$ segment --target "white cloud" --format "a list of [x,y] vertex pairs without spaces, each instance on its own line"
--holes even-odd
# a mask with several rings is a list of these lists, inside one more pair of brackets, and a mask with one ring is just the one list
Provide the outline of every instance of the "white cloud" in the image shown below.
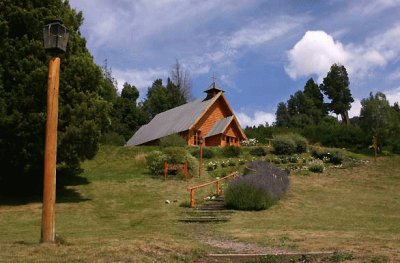
[[259,45],[265,43],[281,36],[287,33],[301,24],[304,18],[295,19],[288,17],[281,17],[274,22],[263,20],[256,20],[243,27],[235,32],[228,38],[227,43],[228,46],[235,49],[243,47],[250,47]]
[[207,22],[214,19],[223,12],[226,16],[234,15],[244,9],[251,7],[255,1],[238,2],[233,5],[223,0],[193,1],[170,0],[154,1],[141,0],[129,1],[120,1],[108,0],[98,1],[94,4],[90,1],[71,0],[71,4],[76,7],[85,11],[85,20],[84,25],[89,36],[89,43],[97,47],[103,46],[112,47],[125,47],[128,42],[134,45],[144,45],[149,41],[153,41],[157,38],[172,39],[183,42],[187,40],[180,38],[188,32],[195,32],[198,24]]
[[390,8],[392,8],[400,5],[400,1],[398,0],[377,0],[367,1],[363,0],[361,4],[359,1],[355,2],[355,3],[350,10],[352,15],[353,14],[358,14],[361,16],[365,16],[379,13]]
[[388,90],[383,92],[385,94],[387,99],[390,103],[392,105],[396,102],[400,103],[400,87],[397,88],[392,90]]
[[257,111],[252,115],[254,116],[250,116],[243,112],[240,112],[236,114],[237,117],[239,122],[242,127],[251,126],[257,126],[261,124],[264,125],[267,123],[271,125],[275,120],[275,114],[262,111]]
[[389,62],[396,61],[400,54],[400,46],[397,44],[400,40],[400,25],[395,25],[383,33],[370,38],[366,39],[364,43],[356,45],[352,43],[345,45],[338,40],[334,40],[332,36],[323,31],[307,31],[304,35],[301,40],[296,43],[292,49],[288,51],[288,58],[289,62],[285,69],[287,73],[291,78],[295,79],[302,76],[317,75],[320,82],[328,71],[333,63],[339,63],[345,66],[352,77],[361,78],[366,76],[371,73],[374,69],[385,67]]
[[[223,72],[226,80],[232,80],[234,75],[238,72],[237,60],[243,57],[248,50],[262,47],[267,43],[278,38],[290,36],[292,32],[310,18],[305,15],[248,16],[247,12],[260,5],[260,1],[254,0],[239,1],[215,0],[194,1],[171,0],[149,1],[144,0],[130,1],[117,1],[107,0],[99,1],[94,4],[90,1],[71,0],[71,5],[83,10],[85,19],[82,29],[87,41],[90,50],[95,50],[94,55],[98,62],[107,58],[123,58],[119,62],[119,68],[124,65],[128,68],[153,68],[159,67],[168,68],[171,60],[177,58],[180,62],[185,64],[193,77],[204,74],[208,74],[212,71]],[[123,74],[125,79],[129,77]]]
[[[221,33],[207,40],[205,45],[206,51],[199,54],[195,54],[188,58],[186,64],[190,65],[190,71],[200,74],[208,73],[212,69],[217,71],[224,72],[223,77],[219,78],[231,88],[235,89],[235,85],[229,85],[232,83],[231,78],[238,70],[235,62],[245,54],[248,49],[256,49],[264,45],[273,40],[286,36],[301,25],[310,18],[304,16],[300,16],[296,19],[286,16],[281,16],[271,21],[264,19],[252,19],[237,30],[232,32]],[[204,51],[203,47],[199,50]]]
[[361,108],[362,108],[361,101],[358,99],[354,99],[354,101],[351,105],[351,108],[348,113],[350,118],[357,116],[361,115],[360,114]]
[[[142,70],[133,69],[123,70],[114,70],[113,73],[118,82],[118,87],[119,91],[121,91],[125,82],[135,85],[138,89],[144,91],[151,86],[154,81],[159,78],[163,79],[168,77],[168,71],[164,69],[160,68],[153,69],[149,68],[150,69]],[[144,95],[142,91],[141,96]]]
[[346,51],[341,43],[337,41],[334,41],[333,37],[322,31],[307,31],[301,40],[295,44],[295,45],[288,53],[289,64],[285,68],[286,71],[291,78],[295,79],[301,76],[306,76],[316,74],[320,79],[329,71],[330,67],[333,63],[338,63],[345,64],[352,55]]

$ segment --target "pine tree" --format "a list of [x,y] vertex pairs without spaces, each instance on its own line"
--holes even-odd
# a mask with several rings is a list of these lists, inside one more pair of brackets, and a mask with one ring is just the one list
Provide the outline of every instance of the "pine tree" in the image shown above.
[[[68,1],[54,0],[33,1],[33,0],[20,1],[2,0],[0,4],[0,137],[0,166],[3,170],[0,174],[0,186],[6,186],[13,182],[23,182],[31,179],[36,182],[40,182],[43,168],[44,131],[46,116],[46,104],[48,57],[43,47],[42,31],[45,24],[51,19],[60,18],[71,32],[66,52],[61,58],[58,136],[58,148],[57,161],[59,166],[68,167],[75,169],[79,168],[80,162],[95,155],[98,149],[98,142],[101,134],[110,128],[110,119],[109,115],[112,104],[111,98],[115,92],[102,75],[101,69],[93,63],[93,59],[86,47],[86,42],[80,35],[79,28],[83,20],[82,12],[78,13],[70,7]],[[28,188],[33,190],[33,185]]]
[[351,92],[349,86],[350,84],[346,68],[343,65],[333,64],[330,69],[327,75],[324,79],[320,87],[324,93],[331,101],[328,105],[328,109],[336,114],[341,115],[342,121],[343,123],[348,124],[350,123],[348,113],[351,107],[351,103],[355,100],[352,97]]

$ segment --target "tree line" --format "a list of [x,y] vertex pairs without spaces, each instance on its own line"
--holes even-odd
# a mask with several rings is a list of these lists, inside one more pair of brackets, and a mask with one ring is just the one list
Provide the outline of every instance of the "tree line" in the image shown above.
[[[141,125],[146,123],[156,114],[182,104],[191,98],[189,75],[177,61],[166,84],[158,79],[148,88],[145,100],[138,103],[139,91],[135,86],[125,82],[120,95],[117,90],[117,84],[107,63],[102,67],[95,64],[92,56],[86,47],[86,40],[82,37],[79,29],[83,21],[83,14],[71,8],[68,1],[60,0],[28,0],[24,1],[2,0],[0,4],[0,169],[0,194],[9,189],[17,189],[11,185],[17,186],[20,192],[40,188],[42,179],[46,112],[47,75],[49,55],[44,51],[42,33],[44,25],[55,18],[60,18],[71,32],[66,53],[61,56],[58,135],[57,150],[57,166],[59,170],[71,173],[79,171],[81,162],[94,157],[98,150],[100,142],[113,140],[123,144]],[[20,189],[23,183],[27,186],[25,190]]]
[[[312,142],[332,147],[344,147],[356,150],[364,150],[375,143],[379,152],[384,148],[389,151],[400,154],[400,139],[398,135],[400,131],[400,117],[399,104],[395,103],[391,106],[384,93],[378,91],[375,95],[371,92],[369,96],[361,100],[361,110],[359,116],[350,119],[348,113],[354,100],[350,90],[350,84],[346,68],[342,65],[333,64],[320,86],[311,77],[306,83],[303,90],[296,91],[286,102],[281,102],[277,105],[276,116],[276,121],[272,126],[264,125],[257,127],[247,127],[246,132],[249,137],[253,137],[263,142],[277,133],[296,132],[304,135]],[[341,121],[331,115],[333,114],[340,116]]]

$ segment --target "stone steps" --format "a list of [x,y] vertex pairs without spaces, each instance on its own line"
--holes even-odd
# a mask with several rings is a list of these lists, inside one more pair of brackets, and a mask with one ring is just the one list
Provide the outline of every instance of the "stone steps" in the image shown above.
[[226,210],[224,204],[224,200],[221,196],[217,198],[212,200],[208,200],[203,204],[187,212],[183,218],[179,219],[180,222],[191,223],[213,223],[226,222],[230,220],[229,215],[234,212],[230,210]]

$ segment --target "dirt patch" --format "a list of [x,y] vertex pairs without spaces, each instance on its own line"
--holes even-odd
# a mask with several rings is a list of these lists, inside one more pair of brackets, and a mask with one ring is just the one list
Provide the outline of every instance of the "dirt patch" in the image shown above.
[[210,238],[201,238],[200,241],[212,247],[220,249],[224,252],[234,253],[253,254],[273,254],[289,252],[285,250],[277,248],[267,247],[261,247],[255,244],[242,242],[240,241],[229,240]]
[[219,250],[219,252],[227,253],[258,254],[274,254],[292,252],[290,251],[278,248],[268,247],[262,247],[253,243],[241,242],[243,241],[230,240],[212,236],[199,236],[199,241],[210,246]]

